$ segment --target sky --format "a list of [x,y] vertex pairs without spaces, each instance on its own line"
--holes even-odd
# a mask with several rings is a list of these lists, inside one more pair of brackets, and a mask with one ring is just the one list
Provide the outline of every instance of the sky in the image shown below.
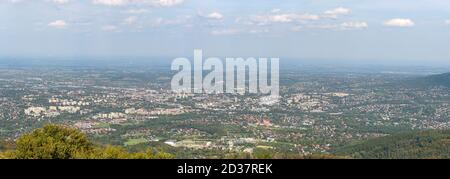
[[445,0],[289,0],[0,0],[0,57],[49,57],[56,58],[79,57],[179,57],[192,56],[194,49],[203,49],[204,56],[233,57],[277,57],[289,59],[330,60],[350,60],[376,62],[423,63],[450,64],[450,1]]

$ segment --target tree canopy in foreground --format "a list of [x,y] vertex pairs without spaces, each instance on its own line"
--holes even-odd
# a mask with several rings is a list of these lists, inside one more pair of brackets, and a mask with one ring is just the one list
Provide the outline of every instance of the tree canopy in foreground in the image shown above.
[[0,158],[23,159],[168,159],[172,158],[172,155],[162,152],[156,152],[156,153],[149,149],[144,152],[131,153],[121,147],[115,146],[99,146],[92,143],[85,134],[75,129],[57,125],[47,125],[42,128],[37,129],[27,134],[25,134],[18,138],[16,142],[16,150],[0,153]]

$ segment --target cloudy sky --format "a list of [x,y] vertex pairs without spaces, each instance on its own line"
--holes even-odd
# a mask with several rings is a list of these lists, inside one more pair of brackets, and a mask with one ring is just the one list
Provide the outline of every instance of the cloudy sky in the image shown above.
[[450,63],[450,1],[446,0],[291,0],[0,0],[0,57],[162,57],[191,56],[194,48],[201,48],[208,56],[234,56],[277,57],[299,59],[371,60],[439,62]]

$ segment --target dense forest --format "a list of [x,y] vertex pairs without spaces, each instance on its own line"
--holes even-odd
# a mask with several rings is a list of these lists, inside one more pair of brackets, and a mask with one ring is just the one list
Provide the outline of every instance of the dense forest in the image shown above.
[[443,74],[431,75],[423,77],[415,78],[413,78],[409,80],[407,80],[402,84],[399,86],[404,86],[418,88],[422,88],[439,87],[443,87],[450,88],[450,73],[445,73]]
[[450,73],[446,73],[444,74],[434,75],[426,77],[426,79],[430,84],[440,86],[444,86],[448,88],[450,88]]
[[349,156],[353,158],[376,159],[446,159],[450,158],[450,130],[441,131],[437,130],[430,130],[428,131],[420,131],[403,133],[369,140],[345,146],[336,150],[337,155]]

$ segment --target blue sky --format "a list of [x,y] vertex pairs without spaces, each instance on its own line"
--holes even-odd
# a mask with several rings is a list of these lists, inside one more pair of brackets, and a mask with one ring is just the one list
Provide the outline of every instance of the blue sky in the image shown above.
[[294,59],[313,59],[344,60],[413,62],[450,64],[450,1],[446,0],[291,0],[0,0],[0,56],[9,57],[162,57],[191,56],[194,48],[202,48],[206,56],[233,56],[278,57]]

